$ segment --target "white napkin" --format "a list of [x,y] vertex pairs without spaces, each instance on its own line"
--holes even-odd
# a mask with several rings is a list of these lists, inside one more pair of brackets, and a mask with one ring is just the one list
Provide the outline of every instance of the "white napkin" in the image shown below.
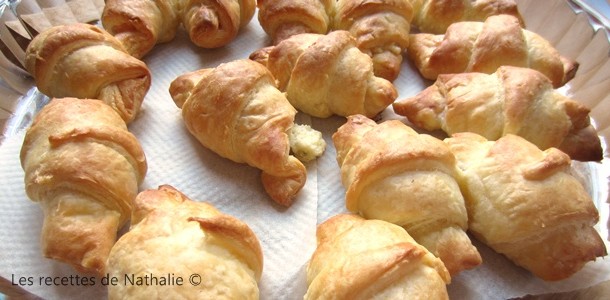
[[[315,231],[316,225],[337,214],[345,211],[344,197],[345,191],[341,183],[331,136],[346,119],[339,117],[324,119],[311,118],[302,114],[297,115],[297,123],[309,124],[322,132],[328,145],[325,154],[317,160],[308,164],[308,176],[306,185],[290,208],[283,208],[273,202],[265,193],[260,182],[260,171],[244,164],[237,164],[222,158],[199,144],[187,131],[182,121],[180,111],[174,104],[168,92],[170,82],[183,73],[206,67],[214,67],[223,62],[245,58],[252,52],[270,43],[255,18],[232,43],[222,49],[206,50],[192,45],[183,31],[170,43],[159,45],[144,59],[152,71],[153,81],[139,117],[128,127],[139,139],[146,153],[149,169],[141,189],[155,188],[163,184],[170,184],[194,200],[205,201],[249,224],[261,242],[264,256],[263,276],[259,284],[262,299],[301,299],[306,292],[305,267],[315,248]],[[95,286],[62,286],[41,284],[40,277],[83,276],[64,264],[43,258],[38,244],[43,215],[37,204],[29,201],[24,192],[23,173],[19,163],[19,153],[23,137],[22,133],[6,140],[0,147],[0,254],[0,276],[17,284],[21,277],[34,279],[32,285],[19,285],[29,292],[47,299],[102,299],[106,297],[106,289],[98,280]],[[589,264],[580,272],[569,279],[555,283],[543,282],[478,242],[474,242],[484,258],[483,265],[455,276],[448,288],[451,297],[458,299],[496,299],[520,296],[530,293],[542,293],[564,291],[592,285],[610,278],[610,261],[602,259]],[[431,82],[422,79],[405,57],[401,74],[395,82],[401,98],[416,94]],[[607,180],[593,176],[598,188],[607,191]],[[384,114],[384,119],[399,118],[388,110]],[[608,165],[598,165],[592,170],[599,170]],[[596,203],[603,203],[607,195]]]

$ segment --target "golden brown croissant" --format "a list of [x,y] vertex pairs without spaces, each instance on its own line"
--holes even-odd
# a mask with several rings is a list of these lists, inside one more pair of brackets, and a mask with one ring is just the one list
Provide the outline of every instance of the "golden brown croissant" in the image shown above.
[[[147,190],[140,193],[135,200],[130,230],[119,239],[113,248],[108,261],[109,277],[119,279],[117,285],[109,285],[109,299],[153,299],[157,298],[178,299],[258,299],[259,293],[257,282],[261,276],[263,265],[262,251],[255,233],[243,222],[219,211],[210,204],[193,201],[172,187],[165,185],[156,190]],[[153,284],[136,284],[148,280]]]
[[326,34],[331,28],[331,22],[330,17],[333,13],[335,5],[335,0],[258,0],[258,19],[261,26],[268,35],[271,36],[274,45],[293,35],[304,33],[309,33]]
[[98,100],[66,98],[52,99],[40,112],[27,132],[21,151],[21,163],[25,173],[25,186],[28,197],[41,205],[44,213],[41,242],[44,255],[70,264],[80,271],[102,274],[105,270],[107,257],[116,239],[117,232],[129,218],[133,201],[147,169],[145,156],[136,138],[128,132],[124,121],[109,106]]
[[396,113],[405,116],[414,124],[427,130],[441,129],[450,135],[459,132],[472,132],[477,133],[491,140],[496,140],[507,134],[514,134],[523,137],[543,150],[552,147],[558,148],[577,160],[601,160],[603,155],[600,141],[595,129],[590,125],[589,109],[581,104],[562,95],[553,89],[551,82],[542,74],[532,69],[504,66],[491,75],[480,73],[469,73],[440,75],[434,84],[415,96],[395,102],[393,106]]
[[337,159],[341,169],[342,182],[346,188],[346,206],[351,212],[356,212],[369,219],[380,219],[404,227],[414,239],[442,260],[449,271],[453,275],[465,269],[473,268],[481,263],[481,257],[465,232],[467,228],[468,217],[463,197],[456,179],[458,172],[455,158],[446,145],[440,140],[428,135],[419,134],[398,120],[384,122],[378,125],[373,121],[361,115],[349,116],[346,123],[332,136],[337,152]]
[[380,220],[366,220],[356,215],[342,214],[331,218],[317,227],[317,247],[307,267],[307,275],[308,289],[304,299],[448,299],[446,286],[450,281],[450,276],[442,262],[423,247],[415,242],[402,227]]
[[469,212],[469,230],[480,240],[498,252],[545,280],[558,280],[566,278],[578,271],[589,261],[606,254],[604,243],[593,226],[598,220],[598,213],[590,197],[579,181],[568,173],[571,161],[567,155],[555,148],[551,148],[543,151],[519,136],[509,134],[495,142],[487,140],[481,136],[473,133],[459,133],[445,140],[458,159],[458,165],[463,172],[462,188]]
[[378,114],[391,104],[397,96],[397,92],[392,83],[373,74],[373,63],[371,57],[363,53],[357,48],[355,39],[346,31],[337,30],[326,35],[314,34],[301,34],[290,37],[277,45],[261,49],[251,54],[250,58],[266,66],[278,81],[280,90],[285,91],[288,99],[295,108],[315,117],[326,118],[334,114],[342,116],[361,114],[372,117]]
[[119,41],[104,30],[92,25],[76,23],[68,25],[63,25],[52,27],[36,36],[29,45],[26,51],[26,68],[34,78],[37,86],[40,91],[50,97],[68,97],[100,99],[115,109],[127,123],[135,118],[148,91],[151,83],[151,77],[150,72],[145,63],[129,55]]
[[439,34],[444,34],[449,26],[453,23],[464,21],[483,21],[490,16],[504,14],[516,17],[523,27],[523,21],[518,9],[517,3],[513,0],[478,0],[474,1],[468,0],[410,0],[414,8],[415,14],[412,24],[421,32]]
[[560,87],[573,78],[577,70],[578,64],[562,56],[547,40],[533,32],[521,28],[517,18],[508,14],[488,17],[485,22],[460,22],[452,24],[444,35],[438,35],[422,33],[411,35],[407,53],[423,77],[434,80],[441,74],[472,72],[494,73],[499,66],[507,65],[534,69],[542,73],[550,79],[555,88]]
[[292,203],[292,199],[304,185],[306,178],[306,167],[296,158],[289,154],[289,141],[287,133],[293,125],[296,111],[276,87],[273,76],[264,66],[246,59],[225,63],[213,69],[204,69],[183,75],[174,80],[170,87],[170,93],[178,107],[182,107],[182,115],[187,128],[203,145],[221,156],[239,163],[246,163],[262,170],[262,181],[266,191],[276,202],[287,206]]
[[253,0],[227,0],[221,1],[195,0],[107,0],[101,19],[104,28],[119,39],[133,56],[140,58],[147,54],[157,43],[167,42],[173,39],[180,24],[186,29],[192,42],[200,47],[213,48],[224,46],[235,38],[240,28],[248,24],[253,16],[257,3]]
[[409,40],[410,24],[413,16],[413,10],[409,0],[337,0],[336,5],[336,10],[333,21],[333,30],[347,30],[356,38],[359,49],[373,58],[375,75],[394,82],[401,69],[402,57],[408,46]]

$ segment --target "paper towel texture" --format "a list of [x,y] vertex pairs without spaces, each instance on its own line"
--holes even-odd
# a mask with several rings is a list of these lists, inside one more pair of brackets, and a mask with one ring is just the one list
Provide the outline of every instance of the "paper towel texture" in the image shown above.
[[[244,164],[238,164],[222,158],[202,146],[188,132],[183,124],[180,111],[173,102],[167,90],[171,81],[183,73],[206,67],[214,67],[223,62],[245,58],[253,51],[267,45],[271,42],[254,19],[232,43],[222,49],[204,50],[192,45],[183,31],[173,42],[156,46],[144,59],[152,72],[152,86],[146,98],[139,116],[128,128],[138,137],[146,154],[149,168],[142,189],[155,188],[163,184],[172,185],[194,200],[209,202],[225,213],[235,216],[248,224],[261,240],[264,258],[263,276],[259,284],[262,299],[302,299],[306,289],[305,269],[308,259],[315,249],[315,226],[336,214],[346,211],[344,201],[345,191],[342,185],[331,136],[346,119],[339,117],[316,119],[298,113],[296,123],[307,124],[322,132],[327,144],[327,150],[318,160],[307,164],[308,176],[306,184],[290,209],[278,206],[265,194],[260,181],[260,171]],[[19,161],[19,153],[23,137],[22,133],[5,140],[0,150],[0,276],[17,284],[20,277],[34,277],[32,285],[21,285],[25,290],[47,299],[104,299],[107,292],[98,279],[94,286],[61,286],[40,284],[39,277],[82,276],[64,264],[43,258],[39,246],[42,213],[38,205],[27,198],[24,191],[23,174]],[[610,260],[603,259],[590,263],[580,272],[569,279],[555,283],[543,282],[480,243],[474,242],[483,257],[483,265],[454,277],[448,288],[451,297],[457,299],[494,299],[515,297],[527,294],[565,291],[588,286],[610,279]],[[431,83],[422,79],[406,58],[400,76],[395,82],[401,98],[413,95]],[[599,205],[606,205],[607,191],[604,169],[608,169],[608,163],[585,165],[586,180],[594,181],[591,192]],[[601,71],[586,63],[584,73],[593,76]],[[388,110],[383,115],[383,119],[400,118]],[[528,11],[525,23],[534,16]],[[550,12],[559,13],[556,4]]]

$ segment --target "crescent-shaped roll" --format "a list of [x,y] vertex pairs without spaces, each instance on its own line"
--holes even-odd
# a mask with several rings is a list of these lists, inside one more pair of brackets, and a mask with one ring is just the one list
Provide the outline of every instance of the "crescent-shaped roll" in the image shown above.
[[444,34],[449,26],[454,23],[465,21],[483,21],[490,16],[503,14],[517,17],[523,28],[524,23],[518,9],[517,1],[511,0],[478,0],[474,1],[468,0],[410,0],[414,8],[415,14],[412,24],[421,32],[437,34]]
[[340,214],[329,219],[317,227],[317,247],[307,266],[308,291],[303,299],[448,299],[446,285],[452,279],[441,261],[416,242],[402,227],[380,220],[366,220],[359,216],[350,214]]
[[115,109],[126,122],[130,122],[135,118],[150,87],[151,81],[151,74],[145,63],[129,55],[119,41],[107,32],[95,26],[87,24],[75,23],[74,24],[54,26],[42,32],[33,39],[26,50],[25,64],[28,71],[34,78],[36,85],[41,92],[50,97],[69,97],[98,99],[102,100]]
[[347,30],[356,38],[359,49],[373,58],[375,75],[393,81],[397,78],[401,67],[402,57],[408,46],[409,40],[410,24],[413,17],[413,9],[409,0],[337,0],[336,9],[333,20],[333,30]]
[[223,46],[234,40],[240,29],[249,23],[253,16],[256,8],[256,0],[183,0],[185,3],[184,11],[182,16],[183,24],[189,35],[192,42],[199,47],[208,48],[215,48]]
[[27,131],[20,154],[21,164],[25,172],[25,189],[29,198],[39,203],[44,213],[44,219],[41,236],[41,246],[44,256],[70,264],[78,270],[100,275],[105,272],[107,257],[116,240],[117,232],[129,219],[133,202],[147,169],[145,156],[139,143],[133,135],[127,131],[125,123],[114,110],[99,100],[67,98],[57,98],[51,100],[36,116],[31,126]]
[[550,79],[555,88],[562,86],[574,77],[578,67],[577,63],[563,56],[546,40],[538,34],[521,28],[519,21],[516,17],[508,15],[489,16],[484,22],[460,22],[452,24],[447,30],[445,34],[438,35],[423,33],[411,34],[407,54],[424,78],[434,80],[441,74],[449,74],[471,72],[493,73],[501,66],[505,65],[535,69]]
[[152,189],[141,192],[135,200],[130,231],[121,237],[113,248],[108,260],[108,273],[110,278],[118,278],[118,284],[108,284],[108,299],[259,299],[259,291],[257,283],[261,276],[263,265],[263,257],[258,238],[248,225],[236,218],[223,213],[208,203],[193,201],[171,186],[163,185],[156,190]]
[[337,160],[341,168],[342,183],[346,188],[346,205],[348,210],[359,214],[368,219],[380,219],[404,227],[415,240],[441,259],[449,271],[453,275],[463,270],[473,268],[481,263],[480,255],[466,234],[468,217],[464,201],[458,182],[458,172],[455,158],[447,146],[440,140],[429,135],[419,134],[398,120],[388,121],[379,124],[361,115],[349,116],[346,123],[332,136],[337,152]]
[[281,42],[277,45],[261,49],[251,54],[249,58],[264,65],[268,68],[279,83],[279,89],[285,92],[287,98],[295,108],[314,117],[325,118],[335,115],[347,116],[359,113],[373,118],[391,104],[397,98],[397,92],[393,84],[387,80],[374,75],[372,59],[357,48],[355,38],[347,31],[338,30],[330,32],[326,35],[314,34],[301,34],[293,36]]
[[181,23],[188,33],[191,41],[199,47],[210,48],[216,48],[226,45],[236,37],[239,29],[249,23],[253,16],[256,6],[256,0],[223,0],[219,1],[205,0],[107,0],[101,18],[104,28],[122,42],[130,54],[139,58],[143,57],[157,44],[173,40]]
[[544,280],[559,280],[567,278],[581,269],[586,263],[607,254],[603,241],[593,226],[598,220],[599,216],[592,200],[580,182],[569,173],[571,159],[565,154],[554,147],[543,151],[521,137],[514,135],[507,135],[494,142],[474,133],[458,133],[445,140],[458,160],[458,165],[463,173],[463,180],[461,184],[469,214],[469,230],[481,241],[490,247]]
[[493,74],[476,73],[448,74],[439,76],[434,84],[412,97],[397,101],[393,105],[394,111],[398,114],[406,116],[412,123],[427,130],[436,130],[441,129],[450,135],[459,132],[473,132],[481,135],[490,140],[496,140],[505,135],[512,134],[518,135],[533,143],[543,150],[554,146],[565,152],[573,159],[587,161],[601,161],[603,153],[599,137],[590,122],[589,109],[580,103],[565,96],[554,90],[550,81],[540,72],[526,68],[502,66]]
[[274,46],[275,45],[293,35],[304,33],[309,33],[326,34],[331,28],[331,17],[334,11],[335,5],[335,0],[257,0],[258,8],[258,19],[263,30],[272,38]]
[[277,88],[273,76],[265,67],[255,62],[245,59],[222,64],[213,69],[204,69],[183,75],[174,80],[170,87],[170,93],[178,107],[182,107],[182,116],[188,130],[205,146],[221,156],[239,163],[246,163],[262,170],[262,181],[265,189],[272,199],[285,206],[290,206],[293,198],[304,185],[306,180],[306,168],[297,158],[289,154],[290,147],[288,133],[293,125],[296,111]]
[[103,28],[116,37],[125,47],[130,54],[138,58],[142,58],[158,43],[168,42],[174,38],[181,21],[180,16],[180,7],[184,0],[157,0],[153,1],[141,0],[107,0],[101,18]]

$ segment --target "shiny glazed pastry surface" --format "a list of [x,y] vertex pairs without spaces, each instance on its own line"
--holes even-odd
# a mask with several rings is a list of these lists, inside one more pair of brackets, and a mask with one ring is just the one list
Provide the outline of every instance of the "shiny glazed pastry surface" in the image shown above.
[[412,124],[431,131],[441,129],[450,135],[460,132],[474,132],[494,141],[505,135],[510,134],[518,135],[533,143],[543,150],[551,147],[555,147],[570,155],[572,159],[587,161],[600,161],[603,156],[600,140],[596,131],[590,122],[589,109],[580,103],[565,96],[553,89],[551,82],[542,74],[532,69],[504,66],[492,74],[476,73],[447,74],[439,76],[434,84],[415,96],[397,101],[393,105],[394,111],[398,114],[406,116]]
[[44,256],[68,263],[80,271],[102,275],[105,271],[107,257],[117,237],[117,232],[129,219],[133,201],[147,170],[146,160],[140,144],[132,134],[128,132],[125,123],[111,107],[98,100],[66,98],[55,98],[41,110],[28,130],[21,151],[21,163],[25,173],[25,186],[28,197],[41,205],[44,215],[41,240],[41,246]]
[[393,102],[397,96],[397,91],[392,83],[374,75],[372,59],[357,48],[355,39],[346,31],[333,31],[326,35],[314,34],[302,34],[293,36],[277,45],[261,49],[251,54],[250,58],[264,65],[268,68],[279,83],[279,89],[285,92],[288,99],[295,108],[312,116],[326,118],[333,115],[346,116],[357,114],[362,114],[371,117],[376,116]]
[[356,215],[342,214],[331,218],[317,226],[317,247],[307,267],[308,291],[303,299],[448,299],[446,286],[451,279],[442,262],[423,247],[415,242],[403,228],[384,221],[376,220],[366,220]]
[[479,135],[472,133],[459,133],[445,140],[458,160],[458,165],[463,174],[462,186],[469,214],[469,230],[480,240],[496,251],[544,280],[559,280],[567,278],[582,268],[586,263],[606,254],[605,244],[593,226],[598,222],[599,216],[594,204],[587,192],[578,180],[568,172],[571,161],[566,154],[554,148],[543,151],[519,136],[511,135],[504,136],[497,141],[489,141]]
[[481,257],[466,234],[468,217],[464,201],[457,180],[458,172],[455,158],[446,145],[441,141],[431,136],[417,133],[412,129],[399,121],[386,121],[378,125],[373,121],[361,115],[349,117],[346,124],[340,127],[332,137],[337,151],[337,160],[341,169],[342,182],[346,189],[346,205],[348,210],[358,213],[368,219],[380,219],[404,227],[415,240],[441,259],[449,271],[453,275],[463,270],[473,268],[481,263]]
[[[165,185],[155,190],[145,190],[138,195],[134,203],[130,230],[121,237],[113,248],[108,261],[108,272],[111,278],[120,278],[118,285],[109,285],[109,299],[259,299],[259,292],[257,282],[261,277],[263,265],[262,251],[257,237],[247,224],[231,216],[224,214],[206,202],[195,202],[171,186]],[[130,284],[126,276],[134,280],[147,275],[167,278],[168,284]],[[180,285],[174,280],[179,277],[185,281]],[[192,274],[200,275],[193,279]]]
[[222,64],[213,69],[204,69],[181,75],[173,81],[170,87],[170,93],[176,103],[182,110],[183,119],[189,132],[198,139],[201,144],[223,157],[239,163],[246,163],[262,170],[261,178],[265,189],[272,199],[285,206],[290,206],[295,196],[305,184],[307,173],[304,165],[295,157],[290,154],[288,132],[293,125],[296,112],[284,95],[277,88],[273,77],[269,71],[261,65],[251,60],[238,60]]
[[36,36],[27,47],[25,62],[28,72],[34,77],[37,87],[41,92],[50,97],[69,97],[98,99],[102,100],[115,109],[126,122],[133,121],[138,113],[151,84],[151,74],[145,63],[129,55],[119,41],[107,32],[93,25],[77,23],[52,27]]

